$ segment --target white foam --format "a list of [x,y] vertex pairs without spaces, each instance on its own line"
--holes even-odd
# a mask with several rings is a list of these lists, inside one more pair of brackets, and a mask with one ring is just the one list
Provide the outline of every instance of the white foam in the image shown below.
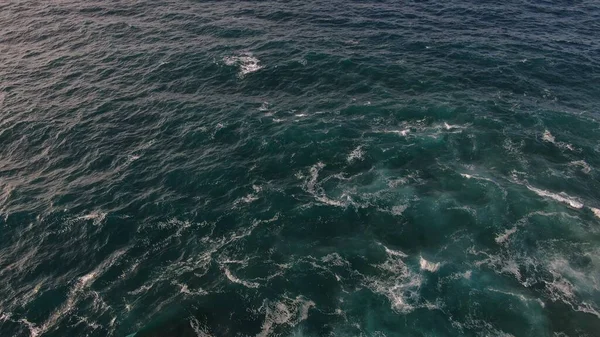
[[99,211],[95,211],[88,214],[75,218],[75,220],[93,220],[93,224],[96,225],[100,224],[105,218],[107,214],[107,213]]
[[390,249],[382,244],[379,244],[384,247],[386,253],[389,255],[402,258],[408,257],[408,255],[398,250],[394,250]]
[[199,322],[196,318],[192,317],[191,316],[190,322],[190,326],[194,331],[197,337],[212,337],[212,336],[208,331],[207,327],[206,327]]
[[410,133],[410,129],[403,129],[401,130],[384,130],[383,133],[390,133],[397,134],[401,136],[405,137]]
[[390,179],[386,182],[389,188],[394,188],[409,183],[409,181],[417,182],[421,181],[419,177],[418,178],[419,173],[417,170],[416,172],[412,172],[407,175],[404,177],[399,178],[395,179]]
[[408,205],[397,205],[392,207],[391,214],[396,215],[401,215],[408,207]]
[[586,174],[588,174],[591,172],[591,168],[584,160],[580,160],[578,161],[574,161],[569,163],[570,166],[575,166],[580,167],[582,172]]
[[262,112],[268,111],[269,109],[269,103],[265,101],[265,102],[262,103],[258,110]]
[[239,204],[240,202],[245,203],[251,203],[259,199],[255,194],[249,194],[245,196],[241,198],[240,198],[233,203],[235,204]]
[[19,322],[23,323],[28,329],[30,333],[30,337],[36,337],[40,335],[45,331],[40,328],[41,327],[36,327],[36,325],[25,318],[21,319],[20,318]]
[[321,261],[325,263],[331,264],[331,265],[340,267],[345,266],[349,266],[350,264],[349,262],[344,259],[337,253],[331,253],[321,258]]
[[580,202],[574,198],[569,196],[564,193],[557,194],[544,190],[540,189],[527,185],[527,188],[540,196],[550,198],[557,201],[567,204],[571,207],[576,209],[580,209],[585,206]]
[[50,316],[39,328],[36,328],[38,333],[41,335],[46,331],[57,323],[62,317],[70,312],[75,306],[78,301],[80,296],[85,290],[92,283],[118,260],[128,249],[123,249],[117,251],[112,254],[105,260],[101,263],[93,270],[87,274],[79,278],[70,291],[65,302],[56,310]]
[[265,316],[261,331],[255,336],[260,337],[265,337],[269,336],[273,327],[283,325],[293,327],[308,318],[308,313],[311,307],[315,307],[315,303],[300,296],[298,296],[294,299],[285,296],[279,300],[281,301],[270,302],[265,300],[260,310],[264,310]]
[[488,265],[498,272],[503,273],[514,275],[517,280],[521,281],[522,276],[520,272],[519,267],[516,261],[512,258],[504,258],[498,255],[494,255],[483,252],[475,251],[472,247],[468,252],[475,255],[482,255],[487,256],[487,258],[473,263],[478,267],[482,265]]
[[444,122],[444,129],[448,130],[452,130],[456,129],[461,130],[466,128],[466,126],[460,125],[453,125],[449,124],[446,122]]
[[[326,166],[321,162],[319,162],[310,168],[310,176],[305,182],[305,188],[306,192],[310,193],[319,202],[333,206],[340,207],[346,207],[348,204],[348,202],[330,199],[321,188],[318,187],[318,179],[320,170]],[[350,197],[346,196],[349,201],[351,201]]]
[[495,239],[496,243],[500,244],[503,243],[508,240],[509,236],[513,234],[517,231],[517,227],[516,226],[509,229],[506,229],[502,234],[498,235]]
[[472,179],[486,181],[491,182],[495,184],[501,189],[503,190],[502,186],[500,186],[497,182],[492,179],[475,175],[473,175],[465,173],[460,173],[461,176],[467,179]]
[[226,276],[231,282],[235,283],[240,284],[248,288],[257,288],[261,285],[259,283],[242,280],[236,277],[232,274],[231,273],[228,268],[224,268],[224,272]]
[[531,298],[527,297],[524,295],[508,291],[501,290],[493,288],[488,288],[486,289],[490,291],[499,293],[516,297],[520,299],[521,301],[526,303],[531,301],[536,302],[543,308],[545,305],[543,301],[537,298]]
[[355,161],[356,160],[363,160],[364,152],[362,148],[362,146],[358,146],[349,154],[347,158],[347,162],[351,163]]
[[403,313],[412,311],[418,303],[419,297],[419,291],[422,281],[421,275],[411,272],[402,259],[408,256],[400,251],[390,249],[381,244],[384,248],[387,255],[386,261],[375,266],[383,272],[375,277],[367,277],[364,285],[373,292],[387,297],[393,310]]
[[128,155],[127,162],[128,163],[130,163],[137,160],[142,156],[140,155]]
[[223,58],[224,63],[229,66],[239,66],[239,72],[238,76],[243,77],[248,74],[262,69],[262,67],[259,60],[251,54],[247,53],[239,56],[228,56]]
[[551,134],[549,130],[545,130],[542,136],[542,140],[553,144],[562,149],[566,149],[572,151],[579,151],[575,147],[570,144],[562,142],[556,142],[555,138],[556,137]]
[[594,214],[596,217],[600,218],[600,209],[596,208],[590,207],[590,209]]
[[574,309],[577,311],[582,312],[594,315],[595,316],[598,318],[600,318],[600,312],[597,310],[590,304],[586,302],[583,302]]
[[200,295],[206,295],[207,293],[206,291],[200,288],[201,289],[195,290],[190,290],[188,286],[184,283],[179,283],[175,281],[171,282],[180,288],[180,293],[187,295],[195,296]]
[[547,142],[554,143],[555,143],[555,137],[551,134],[549,130],[545,130],[543,134],[542,139]]
[[421,270],[425,270],[434,273],[432,272],[436,272],[439,269],[440,265],[440,263],[435,263],[428,261],[422,257],[420,257],[420,266]]
[[257,185],[252,185],[252,190],[253,188],[254,193],[250,193],[243,197],[239,198],[238,199],[234,201],[234,206],[236,206],[241,203],[245,203],[248,204],[253,202],[259,199],[258,195],[257,194],[262,191],[262,187]]

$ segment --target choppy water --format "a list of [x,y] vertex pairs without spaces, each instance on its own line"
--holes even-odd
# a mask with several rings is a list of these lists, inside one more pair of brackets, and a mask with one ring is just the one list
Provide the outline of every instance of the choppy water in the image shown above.
[[140,331],[137,336],[595,336],[600,328],[600,11],[598,1],[259,1],[25,1],[7,0],[0,7],[0,336],[124,336]]

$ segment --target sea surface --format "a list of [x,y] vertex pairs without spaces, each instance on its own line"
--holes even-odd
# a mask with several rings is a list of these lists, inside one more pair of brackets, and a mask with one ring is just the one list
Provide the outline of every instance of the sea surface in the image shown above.
[[596,0],[321,1],[59,0],[5,0],[0,2],[0,336],[33,337],[67,336],[206,337],[428,336],[535,337],[600,336],[600,3]]

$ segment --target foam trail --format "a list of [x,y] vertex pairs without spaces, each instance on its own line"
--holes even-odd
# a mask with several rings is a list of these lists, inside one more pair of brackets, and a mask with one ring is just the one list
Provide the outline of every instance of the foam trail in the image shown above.
[[257,288],[261,285],[259,283],[242,280],[236,277],[230,272],[228,268],[224,268],[224,272],[226,276],[231,282],[243,285],[244,286],[250,288]]
[[583,160],[577,160],[579,161],[574,161],[569,163],[570,166],[573,166],[580,167],[582,172],[586,174],[589,174],[591,171],[592,170],[590,166]]
[[557,194],[544,190],[540,189],[527,185],[527,188],[540,196],[550,198],[557,201],[567,204],[571,207],[576,209],[580,209],[584,207],[582,203],[567,195],[563,193]]
[[[70,312],[75,306],[79,299],[79,295],[102,274],[116,262],[128,249],[123,249],[115,252],[89,273],[81,277],[73,287],[69,293],[66,302],[55,311],[52,314],[39,328],[36,328],[36,333],[43,335],[47,330],[55,325],[62,317]],[[35,336],[32,332],[32,337]]]
[[508,240],[509,236],[513,234],[517,231],[517,227],[515,225],[515,227],[505,230],[502,234],[498,235],[495,239],[496,243],[500,244],[503,243]]

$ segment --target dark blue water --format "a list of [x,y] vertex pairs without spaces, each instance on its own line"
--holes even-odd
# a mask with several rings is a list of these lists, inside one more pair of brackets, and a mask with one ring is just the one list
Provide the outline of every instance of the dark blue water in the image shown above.
[[600,3],[592,0],[570,1],[186,1],[182,0],[44,1],[7,0],[0,3],[0,336],[310,336],[598,336],[600,329]]

